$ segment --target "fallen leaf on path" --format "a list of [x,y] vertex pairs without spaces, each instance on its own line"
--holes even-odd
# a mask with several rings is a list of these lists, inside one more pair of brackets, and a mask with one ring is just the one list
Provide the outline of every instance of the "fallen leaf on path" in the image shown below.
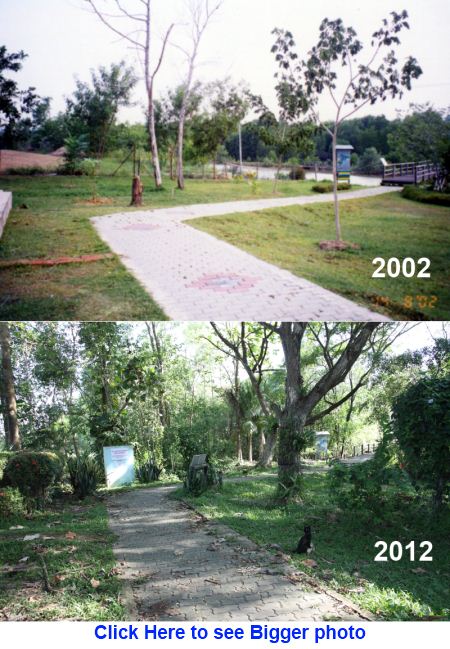
[[75,539],[77,535],[74,533],[70,531],[66,533],[65,536],[66,539],[71,539],[69,540]]
[[317,567],[317,562],[311,559],[307,559],[302,563],[307,566],[313,568]]
[[23,539],[23,541],[30,541],[38,539],[42,535],[38,534],[34,534],[30,535],[26,535]]
[[19,563],[26,563],[29,559],[29,557],[27,556],[23,557],[19,560]]
[[100,581],[97,580],[93,578],[93,579],[90,580],[90,583],[93,588],[98,588],[100,585]]
[[24,529],[24,526],[18,525],[14,526],[10,526],[9,530],[15,530]]
[[60,583],[64,581],[67,577],[64,575],[56,575],[54,580]]

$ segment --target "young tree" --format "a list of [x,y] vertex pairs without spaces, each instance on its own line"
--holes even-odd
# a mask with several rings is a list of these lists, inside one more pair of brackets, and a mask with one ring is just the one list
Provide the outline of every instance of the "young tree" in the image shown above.
[[230,85],[225,81],[218,81],[206,87],[206,93],[209,97],[210,110],[195,118],[191,123],[193,149],[199,159],[213,159],[213,176],[216,180],[216,160],[219,149],[224,143],[227,137],[235,131],[248,110],[248,101],[244,93],[240,88]]
[[264,144],[269,147],[275,152],[276,160],[276,171],[273,189],[273,193],[276,193],[278,184],[279,176],[283,162],[288,156],[297,155],[307,156],[313,152],[314,146],[312,138],[312,130],[311,125],[298,123],[289,123],[281,116],[278,120],[275,114],[264,107],[264,112],[260,117],[258,123],[258,129],[259,135]]
[[[161,100],[155,101],[155,108],[156,130],[158,141],[168,158],[169,164],[169,172],[171,180],[174,180],[175,175],[174,170],[174,162],[176,158],[178,131],[178,118],[183,100],[183,86],[179,86],[175,88],[168,90],[167,93]],[[189,120],[192,125],[192,120],[198,111],[202,100],[202,87],[199,82],[194,84],[190,93],[190,97],[186,112],[186,124]]]
[[[336,149],[340,126],[365,106],[402,96],[404,89],[410,90],[413,79],[419,78],[422,72],[415,58],[410,57],[401,65],[397,58],[394,47],[400,45],[399,32],[409,28],[407,11],[391,12],[389,19],[384,19],[381,28],[373,33],[367,58],[362,59],[364,47],[353,27],[346,27],[341,19],[332,20],[324,19],[319,27],[319,39],[304,60],[300,60],[295,50],[295,42],[291,31],[276,28],[273,32],[276,38],[272,51],[280,68],[276,89],[280,103],[290,115],[297,116],[300,110],[307,114],[332,137],[333,160],[334,207],[336,235],[335,248],[343,249],[339,211]],[[319,112],[319,100],[325,92],[330,96],[335,108],[335,117],[331,125],[321,120]]]
[[[152,0],[139,0],[143,10],[132,13],[125,8],[120,0],[114,0],[113,5],[118,14],[112,15],[99,9],[99,0],[85,0],[91,7],[93,11],[103,24],[134,47],[138,52],[142,59],[147,98],[148,129],[155,183],[157,188],[162,187],[162,180],[155,127],[155,106],[154,102],[155,80],[163,61],[170,35],[174,27],[174,23],[170,25],[165,33],[159,55],[154,58],[157,63],[153,64],[153,53],[152,48],[153,30]],[[129,32],[123,28],[124,19],[132,24],[135,30]]]
[[219,0],[212,7],[209,0],[191,0],[190,4],[191,24],[191,47],[189,51],[181,48],[186,57],[187,65],[187,72],[185,82],[183,83],[182,98],[178,120],[177,151],[177,184],[179,189],[184,190],[185,186],[184,175],[184,163],[183,159],[185,130],[185,125],[192,89],[195,69],[197,62],[201,41],[210,22],[214,15],[221,7],[223,0]]
[[11,355],[11,337],[9,327],[6,322],[0,322],[0,345],[1,357],[0,394],[4,425],[5,425],[6,443],[7,447],[11,447],[15,450],[20,450],[21,446],[21,442],[18,423],[16,395]]
[[22,51],[14,53],[9,53],[5,46],[0,46],[0,130],[1,136],[0,145],[6,148],[11,148],[15,146],[15,141],[16,137],[15,130],[18,123],[24,116],[30,115],[35,107],[41,100],[39,96],[35,93],[35,87],[30,87],[26,90],[20,90],[17,82],[10,78],[4,75],[8,72],[19,72],[22,68],[22,61],[29,56]]

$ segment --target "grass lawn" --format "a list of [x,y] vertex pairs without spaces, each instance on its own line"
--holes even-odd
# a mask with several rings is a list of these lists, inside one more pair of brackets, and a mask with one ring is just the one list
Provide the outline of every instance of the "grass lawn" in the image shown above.
[[[334,217],[332,204],[313,204],[190,220],[191,225],[239,247],[260,258],[290,271],[372,309],[398,319],[450,319],[450,283],[448,269],[448,252],[450,248],[450,209],[406,200],[396,193],[371,198],[348,201],[341,197],[341,220],[344,240],[359,244],[361,249],[335,253],[320,250],[317,243],[334,237]],[[373,279],[373,259],[380,256],[387,260],[392,257],[402,258],[411,257],[417,261],[424,256],[431,260],[431,279],[399,278]]]
[[[21,258],[32,259],[82,255],[109,252],[89,221],[90,217],[129,210],[131,170],[124,168],[117,177],[101,175],[95,178],[55,176],[0,176],[0,189],[13,192],[14,205],[0,243],[0,261]],[[50,267],[26,267],[0,268],[0,318],[7,320],[59,319],[64,320],[166,320],[165,314],[116,258],[85,264],[74,264]],[[187,180],[185,192],[178,191],[170,180],[166,180],[164,190],[154,191],[151,178],[147,176],[143,180],[146,190],[144,196],[144,210],[178,205],[272,197],[273,181],[259,181],[255,186],[246,181],[229,181]],[[311,193],[312,182],[279,181],[278,196],[291,196]],[[117,161],[106,160],[101,173],[111,172]]]
[[[97,501],[82,503],[58,502],[50,511],[35,513],[28,518],[2,520],[0,532],[0,617],[4,620],[123,620],[126,614],[119,600],[120,587],[112,546],[114,535],[109,531],[105,504]],[[39,546],[44,549],[43,556],[47,567],[52,593],[45,592],[42,568],[35,548]],[[32,541],[23,541],[24,536],[40,533],[40,538]],[[9,529],[20,524],[24,529]]]
[[[435,617],[448,619],[450,615],[448,592],[450,573],[450,518],[447,511],[438,521],[431,519],[428,509],[416,510],[400,505],[383,520],[366,511],[342,511],[330,504],[325,475],[316,473],[305,476],[305,491],[303,503],[280,506],[273,501],[274,481],[267,478],[256,478],[251,481],[225,483],[221,492],[209,491],[197,498],[187,498],[180,489],[177,496],[188,500],[205,515],[215,519],[262,545],[275,543],[281,545],[286,553],[291,553],[307,524],[312,526],[315,551],[311,556],[318,563],[315,568],[304,565],[305,556],[293,554],[293,561],[297,568],[312,575],[327,587],[338,591],[381,618],[391,620],[412,620]],[[373,560],[377,552],[373,544],[380,539],[387,542],[400,541],[404,546],[412,540],[418,543],[425,540],[433,542],[433,563],[410,562],[407,552],[399,562],[378,563]]]

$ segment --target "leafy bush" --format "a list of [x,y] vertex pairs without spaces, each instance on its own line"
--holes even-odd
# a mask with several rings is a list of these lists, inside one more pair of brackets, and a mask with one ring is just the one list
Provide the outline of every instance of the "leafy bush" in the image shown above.
[[100,479],[100,469],[96,457],[89,453],[78,456],[72,456],[68,458],[67,463],[70,481],[72,487],[75,495],[82,499],[95,493]]
[[10,457],[14,456],[14,452],[10,451],[4,451],[0,452],[0,486],[2,485],[3,475],[4,469]]
[[392,411],[392,431],[399,445],[404,458],[405,469],[415,482],[420,482],[434,489],[434,502],[436,506],[441,504],[450,479],[450,376],[442,378],[424,378],[411,386],[394,400]]
[[291,180],[295,180],[297,181],[301,180],[305,180],[306,176],[306,174],[305,169],[301,166],[299,165],[295,165],[291,170],[289,176]]
[[[313,186],[312,189],[314,192],[321,193],[329,193],[333,192],[333,183],[329,181],[321,181],[321,182]],[[351,185],[347,183],[338,183],[338,191],[345,191],[351,189]]]
[[40,507],[45,501],[48,495],[48,491],[51,486],[58,483],[62,477],[62,464],[60,459],[55,453],[42,451],[41,452],[21,451],[12,455],[9,459],[4,469],[4,476],[3,481],[8,486],[17,487],[26,500],[28,507]]
[[1,489],[0,490],[0,520],[6,518],[25,515],[25,507],[23,497],[17,488],[6,487]]
[[406,185],[401,192],[401,196],[406,199],[424,203],[445,206],[450,206],[450,194],[433,191],[420,187],[412,185]]
[[97,170],[98,164],[99,164],[97,160],[90,158],[86,158],[79,163],[78,168],[81,175],[90,176],[95,176]]
[[64,142],[65,147],[64,164],[58,169],[58,173],[70,175],[82,175],[82,164],[85,157],[88,146],[87,138],[84,134],[80,136],[69,136]]
[[378,461],[373,459],[357,464],[346,465],[339,463],[334,464],[328,474],[328,484],[331,498],[336,504],[344,509],[366,509],[375,513],[380,513],[387,502],[387,487],[396,487],[397,491],[408,492],[410,486],[406,475],[398,466],[384,466]]
[[356,170],[361,173],[368,174],[381,174],[383,167],[380,155],[377,150],[377,149],[373,147],[367,148],[359,159],[357,165]]
[[140,484],[145,484],[159,480],[162,470],[162,469],[158,467],[151,461],[146,462],[138,463],[135,468],[136,478]]
[[206,471],[202,470],[189,469],[186,477],[184,481],[184,489],[193,496],[198,496],[211,487],[222,487],[222,472],[217,470],[213,465],[209,464]]

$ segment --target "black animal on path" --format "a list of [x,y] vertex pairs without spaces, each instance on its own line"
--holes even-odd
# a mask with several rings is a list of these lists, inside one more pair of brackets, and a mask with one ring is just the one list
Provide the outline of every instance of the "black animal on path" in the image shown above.
[[312,541],[311,526],[305,526],[304,531],[304,535],[300,539],[297,545],[295,552],[301,554],[305,553],[309,554],[314,548]]

